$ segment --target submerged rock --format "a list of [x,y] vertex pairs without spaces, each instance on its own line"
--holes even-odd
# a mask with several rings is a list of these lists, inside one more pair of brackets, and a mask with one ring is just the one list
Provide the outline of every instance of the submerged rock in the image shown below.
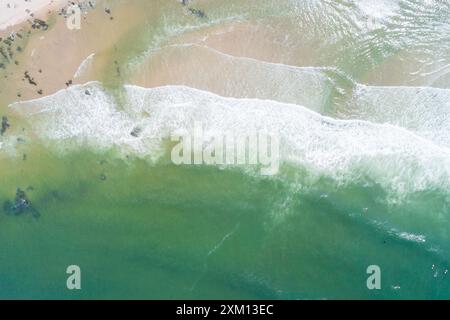
[[49,26],[45,21],[38,19],[34,19],[34,20],[31,26],[32,28],[33,29],[44,30],[44,31],[48,29],[49,27]]
[[7,201],[4,204],[4,209],[7,214],[14,215],[20,215],[29,212],[31,213],[33,217],[38,218],[40,215],[38,211],[34,208],[33,207],[25,192],[19,188],[18,188],[16,192],[16,195],[14,201],[15,202]]
[[191,8],[188,9],[191,14],[198,17],[199,18],[207,18],[207,16],[205,12],[199,9]]
[[16,194],[15,203],[12,209],[19,213],[27,209],[31,206],[31,203],[28,198],[25,192],[18,188]]
[[134,137],[139,137],[139,136],[142,131],[142,129],[138,127],[137,127],[133,129],[130,134]]
[[3,47],[0,47],[0,55],[7,61],[9,61],[9,58]]
[[5,115],[4,117],[3,115],[2,120],[0,132],[0,135],[3,135],[10,126],[8,119]]

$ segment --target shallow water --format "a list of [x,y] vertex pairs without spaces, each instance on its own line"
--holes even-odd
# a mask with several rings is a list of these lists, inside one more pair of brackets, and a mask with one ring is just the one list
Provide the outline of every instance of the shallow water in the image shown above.
[[[16,81],[0,80],[0,114],[8,116],[11,126],[0,139],[0,203],[13,202],[17,188],[25,191],[39,218],[33,217],[31,210],[15,215],[4,205],[0,217],[0,298],[131,298],[322,299],[345,298],[376,299],[450,299],[450,169],[449,56],[450,5],[444,1],[387,0],[379,2],[342,0],[302,1],[191,1],[189,7],[205,11],[206,19],[191,15],[178,1],[99,1],[85,28],[104,30],[104,39],[97,44],[80,36],[73,43],[85,48],[76,52],[80,63],[94,50],[93,58],[71,88],[54,86],[52,91],[32,101],[17,101],[16,93],[23,85],[18,67],[10,63],[0,74],[15,74]],[[207,130],[231,131],[240,135],[254,129],[279,133],[281,164],[277,175],[263,176],[255,166],[174,165],[170,160],[170,135],[179,130],[191,131],[197,121]],[[66,289],[66,267],[75,264],[82,268],[82,291],[71,291]],[[367,266],[379,265],[382,273],[382,290],[367,290]],[[104,5],[111,9],[117,28],[107,32]],[[119,17],[135,16],[132,26]],[[27,55],[19,56],[21,64],[28,64]],[[129,134],[139,127],[138,137]],[[32,33],[29,42],[40,36]]]

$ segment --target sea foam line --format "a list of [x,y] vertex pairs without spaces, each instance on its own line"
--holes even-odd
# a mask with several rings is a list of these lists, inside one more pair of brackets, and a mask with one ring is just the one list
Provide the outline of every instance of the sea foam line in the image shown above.
[[[98,150],[118,148],[127,154],[132,153],[143,157],[154,156],[156,161],[164,153],[163,142],[177,130],[192,130],[194,122],[202,122],[206,130],[230,130],[236,134],[245,134],[250,130],[260,130],[280,133],[281,162],[290,163],[306,168],[311,173],[328,176],[344,183],[366,176],[384,188],[402,194],[438,188],[445,190],[450,184],[450,149],[435,144],[403,128],[387,124],[376,124],[363,120],[341,120],[327,117],[299,105],[281,103],[269,100],[225,98],[208,92],[183,86],[169,86],[153,88],[143,88],[135,86],[125,86],[128,103],[124,111],[117,107],[112,96],[106,93],[99,82],[92,82],[82,86],[74,86],[46,98],[10,105],[18,112],[22,113],[29,121],[35,133],[52,148],[58,147],[69,148],[91,147]],[[137,127],[141,128],[139,138],[129,134]],[[84,93],[87,88],[91,92],[88,97]]]

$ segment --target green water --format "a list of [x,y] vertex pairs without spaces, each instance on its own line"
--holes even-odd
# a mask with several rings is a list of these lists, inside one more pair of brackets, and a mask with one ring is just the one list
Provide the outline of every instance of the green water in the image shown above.
[[[289,204],[291,213],[288,217],[276,217],[281,212],[272,212],[274,202],[283,198],[289,189],[282,183],[250,179],[237,173],[222,172],[214,169],[178,168],[168,165],[152,167],[137,160],[126,165],[120,161],[100,166],[101,157],[84,154],[52,160],[52,178],[29,181],[35,189],[29,195],[42,216],[39,220],[28,217],[2,217],[2,257],[2,275],[8,279],[1,292],[3,297],[53,298],[57,297],[146,298],[249,298],[436,297],[445,297],[449,287],[444,277],[433,278],[432,263],[443,267],[448,262],[411,244],[371,230],[362,222],[343,214],[348,210],[357,210],[340,197],[338,202],[317,200],[317,195],[304,195]],[[375,261],[385,270],[384,283],[401,284],[403,289],[398,293],[388,288],[379,293],[370,293],[365,287],[365,267]],[[65,288],[65,266],[76,263],[83,269],[83,291],[74,294]],[[373,198],[368,189],[360,198]],[[108,176],[106,182],[98,178],[101,172]],[[352,192],[343,193],[351,199]]]
[[[31,157],[20,166],[20,174],[2,184],[0,199],[12,199],[16,187],[33,188],[27,195],[42,216],[37,219],[26,213],[19,216],[1,215],[1,298],[8,298],[234,298],[254,299],[343,298],[448,298],[450,286],[444,270],[449,264],[448,257],[426,250],[426,246],[399,238],[367,223],[367,216],[403,215],[412,219],[417,210],[414,204],[391,208],[377,202],[376,197],[383,197],[382,191],[375,187],[365,188],[357,185],[341,189],[323,180],[307,191],[294,192],[288,183],[264,178],[251,178],[239,172],[200,167],[176,167],[168,163],[152,166],[141,160],[119,160],[112,155],[84,152],[58,158],[47,155],[38,161],[49,165],[37,166]],[[369,291],[366,287],[366,267],[372,264],[378,264],[383,270],[382,290]],[[82,291],[66,290],[66,266],[79,265],[82,271]],[[422,229],[420,220],[410,228]],[[439,199],[431,205],[439,207]],[[433,232],[443,228],[434,226]],[[106,180],[100,178],[104,173]]]
[[[32,125],[44,120],[17,113],[2,106],[12,102],[0,96],[2,114],[7,114],[13,126],[0,141],[14,145],[14,150],[0,149],[0,299],[95,299],[351,299],[450,299],[450,215],[449,176],[444,173],[425,187],[413,188],[414,183],[435,173],[425,171],[412,151],[408,180],[403,181],[404,173],[391,182],[399,188],[388,188],[373,172],[382,177],[399,158],[375,155],[368,162],[366,153],[348,175],[354,179],[342,181],[327,172],[314,172],[312,167],[303,163],[283,162],[277,175],[266,177],[242,169],[199,165],[174,166],[167,153],[155,162],[117,147],[97,149],[78,137],[46,140]],[[356,83],[368,75],[383,74],[382,63],[409,48],[420,53],[425,66],[439,67],[428,62],[450,63],[448,46],[442,44],[445,28],[428,38],[430,29],[444,25],[450,9],[438,1],[436,12],[422,7],[424,13],[412,22],[409,13],[420,4],[416,1],[400,1],[399,13],[385,23],[385,29],[368,31],[361,30],[351,14],[356,7],[352,1],[287,1],[263,1],[257,6],[254,1],[206,1],[194,7],[205,10],[209,20],[205,21],[186,16],[178,18],[181,4],[140,1],[135,4],[145,10],[157,9],[161,11],[160,19],[145,21],[117,42],[106,54],[109,67],[98,78],[116,100],[119,111],[129,104],[122,86],[147,58],[170,38],[193,29],[203,30],[221,24],[224,18],[263,24],[288,17],[288,29],[283,32],[295,39],[286,46],[282,63],[302,65],[303,58],[295,55],[296,40],[321,41],[321,55],[312,58],[317,66],[326,67],[332,87],[322,101],[325,115],[357,118],[346,109]],[[33,217],[29,209],[14,216],[3,203],[13,202],[18,188],[25,191],[33,208],[39,212],[39,218]],[[375,264],[381,268],[381,290],[368,290],[366,268]],[[68,290],[66,268],[77,264],[81,269],[81,290]],[[400,26],[404,22],[415,27],[411,33],[404,32]],[[410,83],[410,75],[405,71],[401,78],[405,87]],[[422,86],[432,86],[425,75],[417,82]],[[439,88],[448,90],[445,76],[439,80]],[[121,74],[117,75],[114,60],[121,65]],[[366,83],[376,86],[390,81],[381,77],[380,83]],[[446,154],[448,137],[442,145],[442,154]],[[417,60],[405,61],[399,58],[405,65],[415,64]],[[121,2],[109,1],[114,10]],[[60,146],[77,146],[62,152]],[[336,7],[338,12],[326,11]]]

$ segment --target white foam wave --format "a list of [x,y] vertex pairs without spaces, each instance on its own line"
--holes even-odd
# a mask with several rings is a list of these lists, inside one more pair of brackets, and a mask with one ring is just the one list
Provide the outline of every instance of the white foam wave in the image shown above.
[[81,76],[87,72],[92,64],[95,53],[92,53],[82,61],[74,75],[74,79],[81,77]]
[[[250,131],[260,130],[279,133],[281,140],[281,157],[283,162],[302,166],[309,172],[320,176],[325,175],[343,183],[357,180],[363,177],[367,178],[387,189],[403,194],[435,188],[449,191],[450,179],[450,150],[436,145],[404,129],[388,124],[378,124],[357,120],[336,120],[319,114],[299,105],[285,104],[269,100],[225,98],[211,93],[183,86],[168,86],[149,89],[133,86],[126,86],[126,106],[124,110],[117,107],[112,97],[104,91],[99,83],[90,83],[83,86],[75,86],[39,100],[17,103],[11,106],[26,116],[37,135],[48,144],[68,148],[86,146],[102,149],[117,147],[125,152],[133,152],[138,155],[159,157],[163,149],[162,141],[178,130],[193,130],[194,122],[201,122],[206,132],[220,130],[245,135]],[[140,136],[136,138],[130,134],[136,126],[142,129]]]
[[395,15],[399,8],[398,2],[391,0],[380,0],[376,1],[370,0],[360,0],[356,2],[359,9],[367,15],[374,18],[379,19],[383,19],[383,18]]
[[147,67],[137,71],[136,79],[153,77],[167,79],[166,83],[173,85],[185,85],[206,91],[210,91],[223,96],[238,98],[274,99],[278,101],[303,105],[313,110],[320,111],[331,89],[332,85],[324,71],[324,68],[290,66],[278,63],[271,63],[249,58],[237,57],[223,53],[209,47],[195,44],[171,45],[153,56]]
[[346,112],[353,118],[360,118],[379,123],[387,123],[406,128],[429,140],[441,146],[450,147],[450,90],[427,87],[372,87],[361,85],[357,85],[354,91],[354,95],[349,104],[349,108]]
[[[379,123],[386,123],[405,128],[441,146],[450,147],[450,90],[428,87],[411,87],[399,86],[383,87],[358,84],[338,69],[323,67],[300,67],[278,63],[272,63],[244,57],[236,57],[205,46],[194,44],[183,44],[168,47],[153,57],[150,71],[143,67],[140,77],[156,74],[156,78],[163,76],[169,84],[185,85],[229,97],[267,99],[302,105],[326,115],[330,115],[345,119],[361,119]],[[341,104],[328,104],[333,94],[333,88],[345,98],[349,92],[349,101],[344,110]],[[348,88],[340,88],[339,81],[343,79]]]

